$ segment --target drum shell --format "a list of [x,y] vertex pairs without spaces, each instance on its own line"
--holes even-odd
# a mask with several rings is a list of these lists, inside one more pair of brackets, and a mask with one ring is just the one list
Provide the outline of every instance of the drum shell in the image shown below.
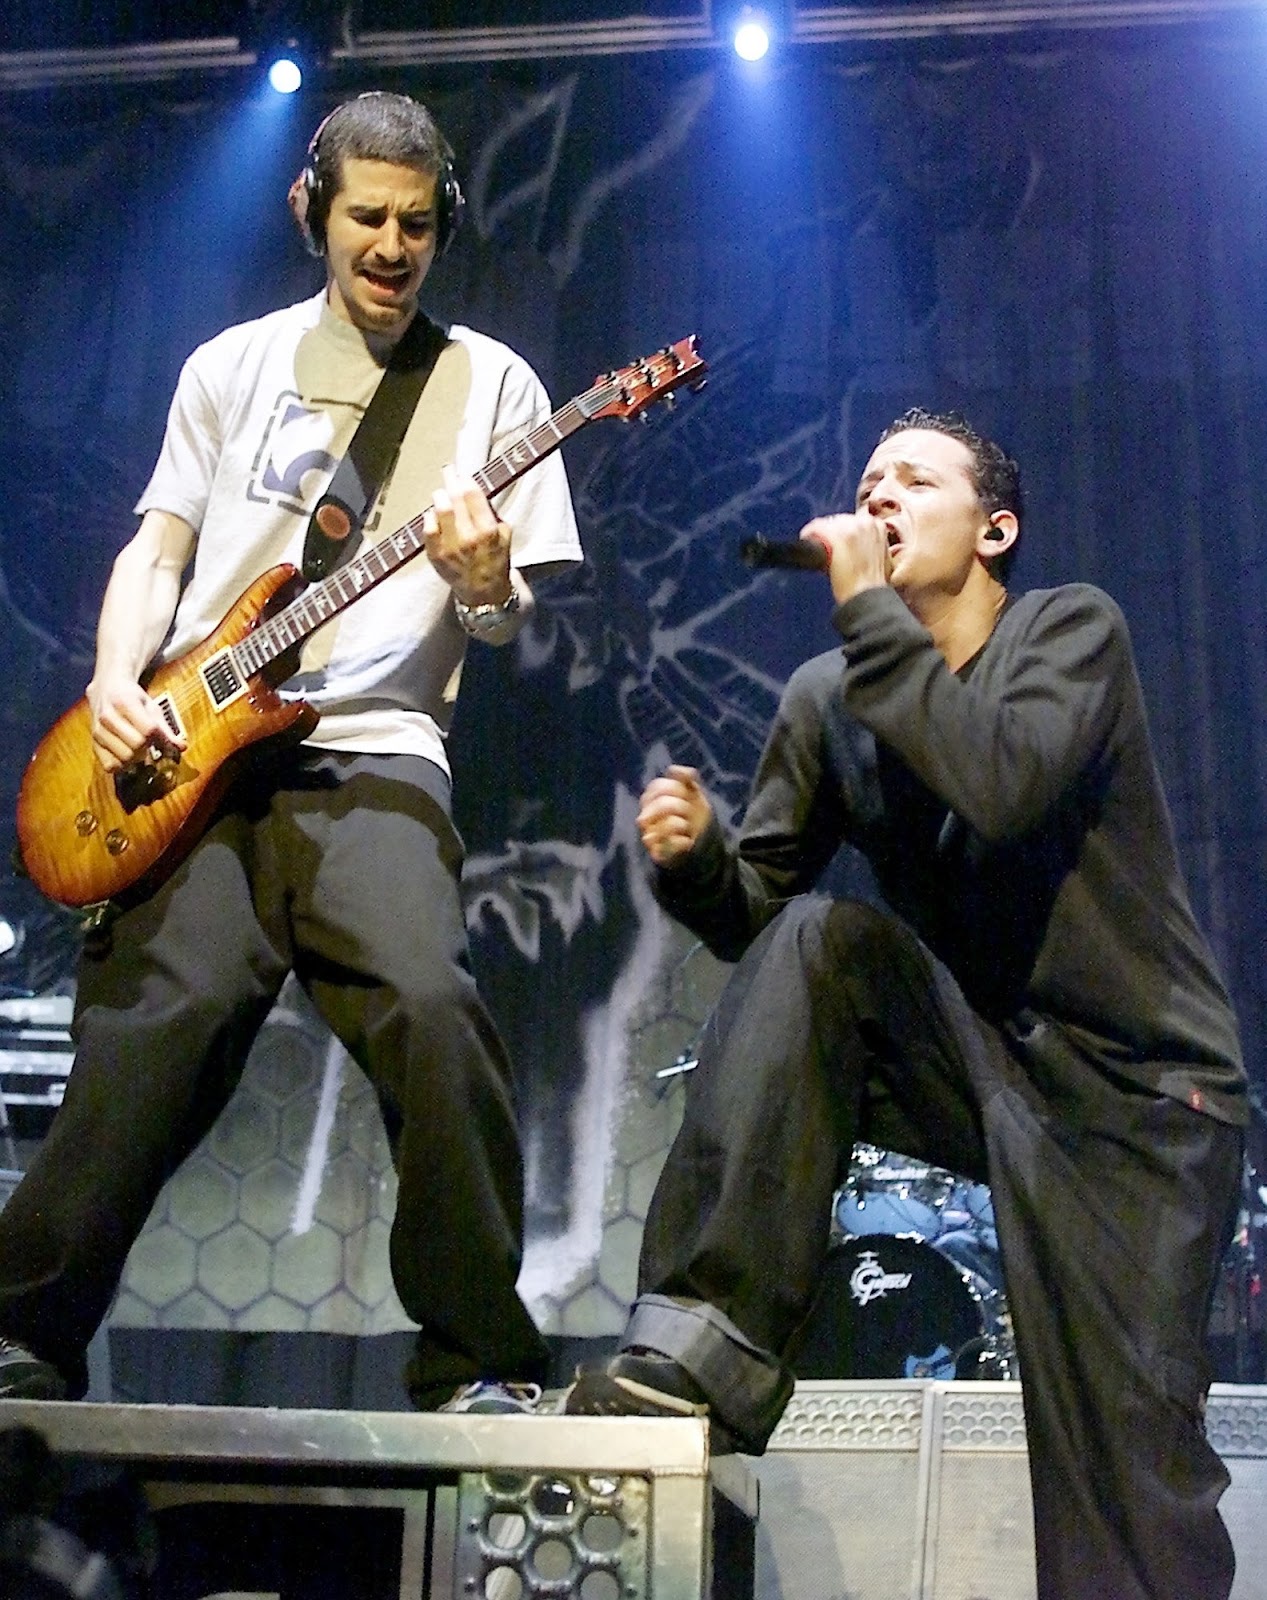
[[836,1241],[828,1252],[815,1302],[787,1357],[798,1378],[927,1378],[946,1379],[993,1378],[1009,1376],[997,1329],[1001,1297],[994,1287],[923,1240],[874,1234]]

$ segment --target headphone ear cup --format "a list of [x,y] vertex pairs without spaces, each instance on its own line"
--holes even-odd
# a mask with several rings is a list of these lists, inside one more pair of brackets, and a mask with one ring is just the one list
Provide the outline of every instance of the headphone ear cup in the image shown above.
[[312,163],[308,161],[289,189],[287,196],[288,205],[298,227],[306,249],[313,256],[319,258],[325,254],[325,231],[319,191],[320,181]]
[[326,252],[326,226],[330,201],[320,153],[322,135],[338,107],[321,120],[309,141],[303,167],[288,192],[288,204],[299,228],[306,248],[313,257],[322,258]]
[[319,258],[324,257],[326,250],[326,228],[329,206],[328,187],[315,151],[306,164],[301,177],[306,198],[306,219],[305,242],[311,254]]
[[437,244],[436,253],[437,259],[446,252],[459,228],[465,208],[465,199],[458,179],[451,162],[446,161],[440,173],[437,189]]

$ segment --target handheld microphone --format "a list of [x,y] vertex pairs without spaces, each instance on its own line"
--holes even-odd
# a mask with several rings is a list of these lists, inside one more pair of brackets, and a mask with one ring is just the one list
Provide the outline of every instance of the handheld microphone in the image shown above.
[[740,559],[747,565],[756,568],[777,568],[826,572],[830,565],[831,553],[824,541],[812,535],[804,539],[784,540],[771,540],[761,534],[743,540],[739,548]]

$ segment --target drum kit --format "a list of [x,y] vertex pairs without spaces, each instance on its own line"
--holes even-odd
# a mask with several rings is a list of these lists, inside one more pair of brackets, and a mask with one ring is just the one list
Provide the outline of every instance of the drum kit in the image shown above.
[[834,1198],[831,1243],[816,1301],[789,1357],[800,1378],[914,1378],[1004,1380],[1019,1376],[989,1188],[863,1143],[855,1148],[848,1178]]

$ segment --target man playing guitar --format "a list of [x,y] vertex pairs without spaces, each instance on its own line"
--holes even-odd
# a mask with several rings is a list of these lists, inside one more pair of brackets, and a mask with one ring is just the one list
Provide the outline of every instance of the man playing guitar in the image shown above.
[[[109,905],[81,960],[76,1007],[77,1058],[61,1112],[0,1222],[0,1397],[53,1397],[85,1391],[85,1352],[163,1182],[209,1130],[237,1083],[253,1040],[291,969],[377,1090],[400,1180],[390,1262],[401,1304],[421,1328],[406,1382],[416,1405],[521,1410],[524,1385],[542,1377],[546,1349],[515,1288],[521,1246],[522,1174],[510,1063],[471,977],[458,885],[463,847],[450,818],[450,782],[443,737],[467,638],[500,645],[515,637],[533,603],[529,577],[582,559],[566,478],[557,454],[508,490],[495,512],[475,473],[501,446],[542,423],[550,408],[536,374],[505,345],[458,325],[439,335],[440,351],[364,533],[367,543],[430,502],[421,530],[426,554],[304,641],[287,687],[312,707],[294,739],[245,764],[175,868],[151,892]],[[316,132],[289,202],[327,277],[320,295],[221,333],[193,353],[181,374],[156,471],[139,502],[140,528],[117,557],[102,606],[95,671],[86,696],[102,782],[155,766],[179,777],[191,746],[187,713],[142,687],[155,659],[172,661],[205,637],[242,591],[280,561],[299,563],[310,515],[379,383],[392,351],[419,317],[419,289],[457,224],[462,201],[447,145],[425,108],[401,94],[367,94],[337,107]]]

